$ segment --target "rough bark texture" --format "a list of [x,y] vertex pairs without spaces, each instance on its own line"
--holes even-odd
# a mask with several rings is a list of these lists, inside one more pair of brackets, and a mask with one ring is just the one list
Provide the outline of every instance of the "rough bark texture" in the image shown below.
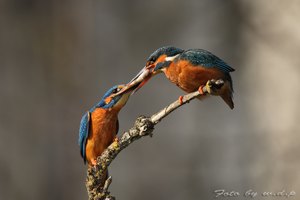
[[110,164],[122,150],[128,146],[133,142],[145,136],[151,136],[155,125],[172,112],[176,109],[193,99],[200,95],[204,95],[209,94],[213,95],[217,93],[217,90],[223,86],[223,80],[212,80],[207,82],[206,86],[202,88],[203,93],[199,93],[199,91],[194,92],[183,96],[181,100],[178,100],[169,105],[150,117],[141,116],[136,119],[134,126],[127,131],[123,133],[120,139],[116,139],[97,159],[97,163],[96,166],[88,168],[87,175],[86,185],[88,193],[89,200],[103,200],[101,199],[113,200],[116,198],[111,195],[108,189],[112,181],[112,176],[108,177],[103,187],[101,187],[106,170]]

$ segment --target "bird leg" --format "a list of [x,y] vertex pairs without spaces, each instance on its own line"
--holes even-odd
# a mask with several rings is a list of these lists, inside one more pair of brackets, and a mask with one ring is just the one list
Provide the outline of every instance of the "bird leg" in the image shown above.
[[181,106],[183,103],[183,96],[179,96],[179,99],[178,99],[180,103]]
[[205,92],[203,90],[204,86],[202,84],[198,89],[198,91],[200,94],[201,95],[205,94]]
[[118,143],[119,141],[119,140],[118,136],[115,136],[113,142],[114,142]]
[[92,166],[96,166],[97,162],[97,160],[98,159],[95,158],[91,159],[91,162]]

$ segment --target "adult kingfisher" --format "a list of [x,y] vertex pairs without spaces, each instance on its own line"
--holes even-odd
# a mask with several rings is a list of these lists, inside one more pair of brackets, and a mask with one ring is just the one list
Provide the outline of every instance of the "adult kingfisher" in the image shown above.
[[225,83],[216,95],[220,96],[232,110],[235,107],[232,99],[233,95],[233,84],[230,72],[236,71],[221,59],[210,52],[202,49],[193,49],[185,50],[170,46],[160,48],[153,52],[147,60],[146,65],[127,85],[121,92],[123,92],[132,87],[136,87],[135,91],[142,87],[149,79],[159,73],[163,72],[168,79],[187,93],[193,92],[197,90],[201,93],[203,93],[202,88],[209,80],[216,79],[214,80],[222,79]]
[[95,166],[97,157],[114,141],[118,132],[119,125],[118,118],[118,114],[125,105],[128,100],[130,95],[135,87],[129,89],[122,93],[115,95],[126,85],[116,85],[108,90],[97,104],[84,114],[82,118],[80,123],[79,134],[79,138],[78,142],[80,146],[80,153],[85,164],[87,161],[90,166]]

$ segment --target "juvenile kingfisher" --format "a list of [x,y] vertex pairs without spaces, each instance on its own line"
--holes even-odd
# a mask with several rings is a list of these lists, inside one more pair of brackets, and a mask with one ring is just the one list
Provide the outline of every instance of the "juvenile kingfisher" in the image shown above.
[[150,78],[159,73],[163,72],[168,79],[187,93],[193,92],[197,90],[201,93],[203,93],[202,88],[209,80],[215,79],[216,80],[221,79],[225,82],[223,86],[216,95],[220,95],[231,109],[235,108],[232,100],[233,92],[233,86],[230,72],[236,71],[218,57],[208,51],[201,49],[196,49],[184,50],[170,46],[160,48],[153,52],[147,60],[146,65],[128,84],[123,90],[122,92],[134,86],[138,85],[135,91],[144,85]]
[[104,95],[100,102],[97,103],[97,104],[84,114],[81,120],[79,132],[79,138],[80,152],[85,164],[86,160],[90,166],[95,165],[97,157],[101,155],[101,154],[114,140],[118,131],[118,114],[128,100],[130,95],[133,90],[129,89],[122,93],[115,95],[126,85],[116,85],[108,90]]

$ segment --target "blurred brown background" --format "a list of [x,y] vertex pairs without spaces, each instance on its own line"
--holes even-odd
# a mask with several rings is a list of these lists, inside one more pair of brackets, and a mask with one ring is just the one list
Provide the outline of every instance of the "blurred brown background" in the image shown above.
[[[259,192],[267,191],[278,192],[284,190],[297,192],[295,199],[300,197],[300,131],[299,127],[300,111],[299,107],[300,97],[300,55],[300,1],[268,0],[237,1],[206,0],[124,1],[102,1],[98,0],[76,1],[1,0],[0,5],[0,137],[0,199],[45,199],[88,199],[84,185],[86,168],[83,164],[77,143],[79,123],[82,114],[99,100],[106,90],[115,84],[127,82],[141,69],[150,53],[161,46],[172,45],[183,48],[202,48],[212,51],[237,70],[233,74],[236,108],[232,112],[220,99],[214,97],[202,102],[194,101],[178,110],[156,127],[154,138],[141,139],[124,151],[110,167],[110,172],[113,176],[112,191],[119,199],[213,199],[215,189],[235,190],[243,193],[250,188]],[[137,116],[152,114],[177,98],[183,93],[162,75],[156,77],[133,97],[120,114],[120,132],[130,128]],[[246,199],[241,196],[234,199]]]

